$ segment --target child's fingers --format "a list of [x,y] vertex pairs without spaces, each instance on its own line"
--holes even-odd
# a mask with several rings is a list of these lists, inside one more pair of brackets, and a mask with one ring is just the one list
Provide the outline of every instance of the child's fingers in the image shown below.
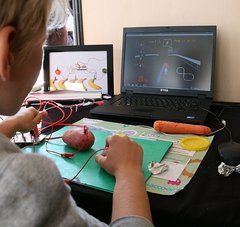
[[101,155],[97,155],[96,157],[96,161],[101,167],[105,169],[104,166],[105,168],[106,156]]
[[27,112],[31,112],[34,116],[38,114],[38,112],[34,107],[30,107],[25,109],[26,111]]
[[43,112],[39,112],[34,118],[33,121],[35,124],[39,124],[41,121],[43,117],[47,116],[47,112],[45,111],[41,111]]
[[30,107],[26,109],[28,111],[32,113],[34,117],[35,117],[40,114],[42,117],[45,117],[49,114],[45,111],[39,111],[34,108],[34,107]]
[[39,112],[42,116],[42,118],[45,117],[49,116],[48,115],[47,111],[41,111]]

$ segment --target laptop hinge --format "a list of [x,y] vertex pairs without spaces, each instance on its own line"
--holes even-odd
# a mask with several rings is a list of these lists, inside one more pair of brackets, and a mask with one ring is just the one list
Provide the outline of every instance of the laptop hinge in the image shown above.
[[126,95],[132,95],[133,93],[133,91],[131,90],[126,90]]
[[201,99],[205,99],[206,98],[206,94],[198,94],[198,98]]

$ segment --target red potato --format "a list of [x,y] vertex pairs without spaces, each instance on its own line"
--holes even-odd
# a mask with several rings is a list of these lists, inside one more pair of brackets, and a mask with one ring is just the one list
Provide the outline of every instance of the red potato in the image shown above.
[[[95,138],[91,131],[87,128],[83,129],[84,128],[76,128],[69,130],[64,133],[62,139],[68,146],[77,150],[80,151],[86,150],[91,148],[94,143],[95,139]],[[83,132],[85,131],[85,133]]]

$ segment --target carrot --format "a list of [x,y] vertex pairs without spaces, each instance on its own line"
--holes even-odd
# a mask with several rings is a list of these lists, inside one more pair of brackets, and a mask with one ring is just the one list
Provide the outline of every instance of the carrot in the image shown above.
[[206,126],[189,124],[183,123],[178,123],[174,122],[157,120],[157,121],[154,122],[154,129],[159,132],[169,133],[173,133],[178,134],[176,133],[185,134],[190,134],[205,135],[209,134],[211,131],[211,129],[210,128]]

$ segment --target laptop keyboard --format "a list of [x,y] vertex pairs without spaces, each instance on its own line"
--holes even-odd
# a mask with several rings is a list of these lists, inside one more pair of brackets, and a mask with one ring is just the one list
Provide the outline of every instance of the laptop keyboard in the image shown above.
[[126,96],[118,100],[113,104],[116,105],[126,106],[139,107],[143,107],[141,106],[150,107],[155,107],[167,109],[176,110],[197,110],[199,105],[199,100],[197,99],[192,99],[177,97],[166,97],[168,98],[162,97],[152,97],[146,96],[133,95],[129,96]]

